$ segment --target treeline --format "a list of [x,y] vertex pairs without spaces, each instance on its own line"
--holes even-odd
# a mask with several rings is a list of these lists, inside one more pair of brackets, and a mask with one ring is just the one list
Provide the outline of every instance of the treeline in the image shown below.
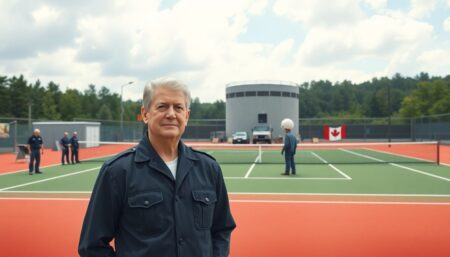
[[403,77],[399,74],[395,74],[392,78],[385,77],[372,79],[371,81],[355,84],[350,81],[346,81],[333,83],[329,81],[314,81],[307,83],[301,84],[299,88],[300,97],[299,102],[299,118],[339,117],[348,118],[371,117],[387,117],[390,115],[394,117],[413,117],[445,113],[450,113],[450,75],[443,77],[431,77],[426,73],[421,73],[414,78],[408,77]]
[[[299,88],[299,118],[314,118],[337,117],[349,118],[370,117],[386,117],[390,115],[394,117],[413,117],[445,113],[450,113],[450,75],[444,77],[430,76],[426,73],[421,73],[414,77],[404,77],[396,73],[392,78],[384,77],[357,84],[347,81],[333,83],[327,80],[314,81],[301,84]],[[106,120],[120,120],[121,109],[120,94],[112,93],[105,85],[99,88],[95,85],[89,85],[87,90],[68,89],[62,92],[59,85],[53,82],[43,86],[39,80],[30,84],[22,75],[12,77],[0,76],[0,117],[10,117],[23,118],[28,117],[30,108],[32,119],[49,120],[61,120],[70,121],[76,118]],[[225,102],[220,100],[213,103],[201,103],[197,97],[191,100],[191,119],[225,119]],[[137,116],[140,112],[141,101],[128,101],[123,102],[125,121],[136,121]]]
[[[30,107],[32,119],[47,120],[60,120],[71,121],[76,118],[83,119],[114,120],[120,120],[121,110],[120,95],[116,93],[112,93],[107,87],[103,86],[99,88],[91,84],[86,90],[82,91],[75,89],[67,89],[64,93],[60,89],[60,85],[50,81],[47,85],[42,85],[39,80],[33,83],[29,83],[22,75],[12,77],[0,76],[0,117],[9,117],[24,118],[28,117]],[[204,119],[225,118],[225,102],[221,101],[217,101],[213,103],[202,103],[196,98],[191,101],[191,119]],[[141,101],[133,101],[129,100],[123,102],[124,112],[124,121],[136,121],[138,113],[140,113]]]
[[[88,89],[81,91],[74,89],[68,89],[64,92],[60,91],[60,86],[54,82],[50,82],[44,86],[39,80],[33,83],[28,83],[22,75],[18,77],[0,77],[0,116],[5,117],[15,117],[19,118],[28,117],[30,107],[32,119],[50,120],[63,120],[70,121],[76,118],[111,120],[120,120],[120,95],[116,93],[111,93],[109,89],[103,86],[99,89],[94,85],[89,85]],[[124,120],[136,120],[136,115],[140,109],[140,105],[138,102],[128,101],[124,103]]]

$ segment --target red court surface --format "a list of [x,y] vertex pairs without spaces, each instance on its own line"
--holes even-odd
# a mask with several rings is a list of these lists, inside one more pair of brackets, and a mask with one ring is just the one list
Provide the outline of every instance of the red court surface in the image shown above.
[[[247,202],[232,202],[232,211],[238,226],[232,236],[231,257],[297,257],[301,256],[310,257],[388,257],[392,256],[425,257],[450,257],[450,204],[407,204],[335,203],[265,202]],[[84,199],[73,200],[63,199],[46,200],[40,199],[4,199],[0,200],[0,256],[31,257],[67,257],[78,256],[76,250],[83,217],[88,202]]]

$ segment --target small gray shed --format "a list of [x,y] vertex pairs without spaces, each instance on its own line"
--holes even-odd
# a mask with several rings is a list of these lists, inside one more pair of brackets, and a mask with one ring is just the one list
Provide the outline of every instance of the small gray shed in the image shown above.
[[54,150],[58,149],[60,140],[63,136],[65,131],[69,133],[69,138],[72,137],[72,133],[76,130],[79,141],[89,141],[89,143],[80,144],[80,148],[92,147],[99,146],[100,136],[100,122],[85,122],[81,121],[73,122],[56,121],[52,122],[33,122],[33,130],[37,128],[41,131],[41,135],[44,141],[44,146],[47,147],[51,146]]

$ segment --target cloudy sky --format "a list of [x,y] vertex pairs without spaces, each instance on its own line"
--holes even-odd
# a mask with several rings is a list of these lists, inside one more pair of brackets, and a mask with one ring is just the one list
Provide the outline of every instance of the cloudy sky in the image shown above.
[[89,84],[108,87],[111,91],[120,93],[121,85],[133,80],[133,85],[125,87],[124,99],[139,99],[144,85],[148,81],[159,76],[173,76],[181,79],[189,85],[194,97],[199,97],[202,102],[224,99],[226,84],[234,81],[251,80],[281,80],[299,83],[322,79],[334,81],[350,80],[360,82],[376,77],[393,75],[398,72],[406,76],[413,76],[422,71],[435,75],[450,75],[450,0],[227,0],[94,0],[0,0],[0,75],[14,76],[22,74],[31,81],[39,79],[44,83],[53,81],[61,85],[62,90],[69,88],[86,89]]

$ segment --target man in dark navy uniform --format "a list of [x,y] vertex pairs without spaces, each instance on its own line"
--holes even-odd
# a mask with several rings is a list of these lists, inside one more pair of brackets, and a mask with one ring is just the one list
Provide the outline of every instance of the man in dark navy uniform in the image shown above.
[[28,139],[28,142],[27,142],[30,154],[29,171],[29,175],[33,175],[33,165],[34,167],[34,171],[37,175],[42,173],[39,169],[41,154],[43,155],[43,140],[41,136],[40,135],[40,131],[39,129],[35,129],[32,136]]
[[66,159],[66,163],[69,164],[70,164],[69,159],[69,149],[70,141],[68,137],[68,132],[64,132],[64,135],[62,139],[61,137],[60,144],[62,152],[61,161],[62,165],[65,165],[65,163],[64,159]]
[[286,133],[284,140],[284,145],[282,149],[281,153],[285,155],[285,172],[281,174],[284,175],[290,175],[290,171],[292,175],[296,175],[296,169],[294,157],[296,153],[297,145],[297,140],[294,134],[291,132],[294,126],[293,120],[289,119],[284,119],[281,124],[282,129],[284,129]]
[[77,132],[75,131],[70,139],[71,153],[71,160],[72,164],[79,163],[80,163],[78,154],[79,152],[79,144],[77,136]]
[[[186,86],[178,81],[170,78],[165,78],[151,81],[144,89],[143,105],[141,109],[143,120],[148,125],[148,131],[138,145],[106,162],[101,169],[94,187],[84,221],[79,244],[79,253],[82,257],[105,256],[138,257],[150,256],[155,257],[225,257],[229,255],[231,233],[236,226],[230,211],[228,196],[220,166],[211,156],[187,147],[180,139],[188,122],[190,94]],[[109,244],[114,240],[114,248]]]

